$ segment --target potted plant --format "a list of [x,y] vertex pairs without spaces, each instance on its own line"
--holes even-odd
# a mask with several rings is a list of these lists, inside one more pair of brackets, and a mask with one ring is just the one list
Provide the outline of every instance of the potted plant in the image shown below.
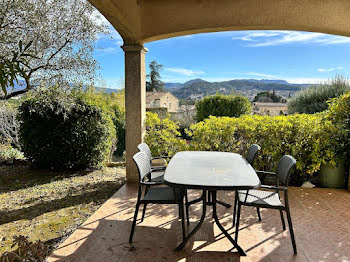
[[[345,162],[349,163],[350,151],[350,92],[348,92],[341,96],[342,97],[335,98],[329,101],[329,109],[325,115],[326,123],[329,123],[325,131],[325,138],[328,140],[326,144],[329,146],[328,153],[329,158],[333,159],[332,165],[339,167],[339,171],[344,177],[338,180],[340,188],[340,181],[342,181],[345,187],[346,176],[345,178]],[[327,170],[327,166],[326,169],[320,172],[322,178],[326,177],[326,181],[330,177],[331,172],[333,171]],[[334,165],[335,163],[334,159],[338,159],[338,165]],[[350,183],[348,186],[350,191]],[[333,182],[336,183],[335,179]],[[334,177],[330,178],[333,179]]]

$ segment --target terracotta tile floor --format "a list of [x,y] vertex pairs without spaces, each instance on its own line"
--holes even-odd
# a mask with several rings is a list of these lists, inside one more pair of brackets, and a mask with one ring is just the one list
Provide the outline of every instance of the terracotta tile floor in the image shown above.
[[[242,212],[239,239],[239,243],[247,252],[248,257],[240,257],[235,251],[229,252],[232,248],[230,243],[213,224],[211,217],[211,206],[207,211],[207,218],[201,229],[187,245],[183,251],[177,252],[172,251],[181,240],[181,226],[177,216],[177,207],[170,205],[150,205],[147,209],[145,221],[136,227],[133,244],[129,246],[128,239],[135,205],[137,190],[136,185],[125,185],[59,247],[50,257],[48,261],[95,261],[99,262],[118,261],[214,261],[218,262],[227,261],[350,261],[350,192],[343,190],[290,188],[290,196],[291,210],[298,251],[298,255],[293,255],[292,247],[288,230],[283,232],[278,211],[262,209],[262,222],[258,222],[255,209],[248,207],[242,207]],[[218,210],[220,221],[230,233],[235,234],[232,228],[232,208],[228,209],[220,206]],[[191,206],[190,210],[191,220],[191,229],[195,226],[201,211],[201,204]],[[233,202],[233,192],[218,192],[219,199]],[[200,194],[195,191],[190,191],[190,198],[194,198]]]

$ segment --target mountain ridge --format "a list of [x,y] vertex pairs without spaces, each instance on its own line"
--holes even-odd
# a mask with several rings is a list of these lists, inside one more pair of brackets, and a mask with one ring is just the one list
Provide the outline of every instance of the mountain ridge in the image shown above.
[[259,80],[255,79],[236,79],[218,82],[210,82],[200,79],[193,79],[182,84],[180,83],[165,83],[165,87],[166,91],[170,92],[179,99],[186,100],[196,100],[208,95],[212,95],[216,93],[225,94],[239,93],[247,97],[252,100],[257,93],[265,91],[275,91],[276,93],[284,98],[288,98],[292,96],[297,92],[306,87],[310,86],[310,84],[293,84],[286,81],[277,79],[275,80],[263,79]]

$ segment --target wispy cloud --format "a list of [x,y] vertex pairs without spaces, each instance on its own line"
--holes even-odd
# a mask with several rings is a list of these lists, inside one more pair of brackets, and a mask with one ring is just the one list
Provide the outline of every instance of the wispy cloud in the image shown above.
[[248,31],[240,33],[239,36],[233,37],[231,38],[235,40],[239,40],[250,43],[247,46],[256,47],[271,46],[287,44],[293,43],[310,44],[330,45],[350,43],[350,37],[346,37],[326,34],[318,33],[307,32],[291,31],[278,31],[273,30],[269,31]]
[[96,52],[101,53],[114,53],[118,52],[120,48],[117,49],[116,47],[108,47],[104,48],[100,47],[101,48],[98,48],[97,47]]
[[193,76],[202,75],[206,73],[200,70],[194,70],[183,68],[165,68],[166,71],[183,75],[188,76]]
[[340,66],[339,67],[325,68],[318,68],[317,71],[320,72],[330,72],[338,70],[341,70],[345,68]]

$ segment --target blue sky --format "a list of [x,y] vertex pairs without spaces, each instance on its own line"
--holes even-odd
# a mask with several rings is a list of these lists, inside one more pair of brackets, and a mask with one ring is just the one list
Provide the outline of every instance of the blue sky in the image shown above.
[[[348,78],[350,77],[350,38],[346,37],[316,33],[292,31],[235,31],[231,32],[222,32],[191,35],[167,39],[145,44],[149,51],[146,56],[146,64],[154,60],[164,66],[161,74],[163,82],[184,82],[195,78],[199,78],[209,81],[221,81],[235,79],[245,79],[249,78],[260,79],[284,79],[291,83],[319,83],[340,74]],[[97,49],[94,54],[101,67],[100,72],[107,88],[118,88],[124,76],[124,55],[121,48],[122,40],[115,29],[111,37],[101,37],[97,43]]]

